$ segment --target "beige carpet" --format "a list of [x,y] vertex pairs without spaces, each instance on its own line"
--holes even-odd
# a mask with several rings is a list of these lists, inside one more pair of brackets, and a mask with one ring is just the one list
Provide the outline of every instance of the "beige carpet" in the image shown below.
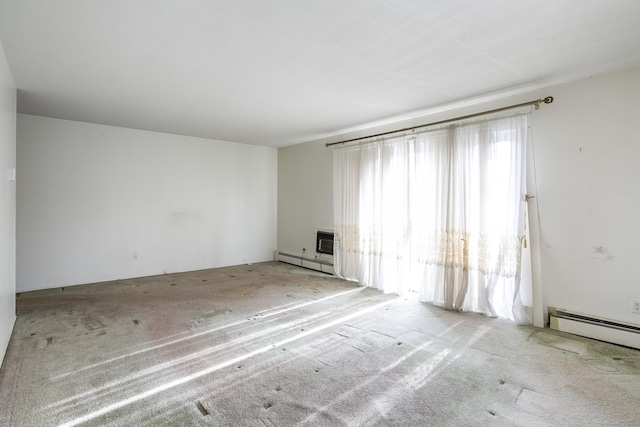
[[383,294],[315,272],[280,263],[259,264],[71,287],[20,294],[17,299],[18,319],[0,375],[0,426],[94,426],[293,426],[394,425],[401,426],[567,425],[640,426],[640,351],[531,327],[518,327],[505,320],[445,311],[410,298]]

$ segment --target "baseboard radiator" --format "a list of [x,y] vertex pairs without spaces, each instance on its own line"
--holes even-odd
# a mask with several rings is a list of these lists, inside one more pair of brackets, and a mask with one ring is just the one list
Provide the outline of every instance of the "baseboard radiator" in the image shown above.
[[562,331],[585,337],[590,338],[634,348],[640,349],[640,326],[606,319],[599,318],[562,309],[549,307],[549,324],[551,329]]
[[295,255],[276,251],[274,259],[277,261],[299,266],[305,268],[318,271],[326,274],[335,275],[335,273],[332,262],[325,259],[319,258],[312,259],[304,257],[301,255]]

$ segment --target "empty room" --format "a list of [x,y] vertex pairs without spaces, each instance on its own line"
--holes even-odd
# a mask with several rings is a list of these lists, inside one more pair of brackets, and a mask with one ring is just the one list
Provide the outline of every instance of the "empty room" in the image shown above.
[[229,0],[80,1],[0,0],[0,426],[640,426],[640,282],[637,220],[640,203],[640,2],[633,0],[449,0],[445,1]]

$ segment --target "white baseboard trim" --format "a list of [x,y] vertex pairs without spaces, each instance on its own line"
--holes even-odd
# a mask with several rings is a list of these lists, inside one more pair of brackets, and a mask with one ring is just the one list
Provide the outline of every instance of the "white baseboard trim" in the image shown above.
[[333,266],[333,262],[321,259],[312,259],[276,251],[275,256],[275,260],[313,270],[332,275],[336,275]]

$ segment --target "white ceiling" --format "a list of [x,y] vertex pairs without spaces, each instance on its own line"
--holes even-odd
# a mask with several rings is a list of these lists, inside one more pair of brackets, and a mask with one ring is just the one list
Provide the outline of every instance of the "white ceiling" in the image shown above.
[[18,89],[18,111],[22,113],[277,147],[316,139],[376,121],[495,92],[528,88],[640,65],[640,0],[366,0],[103,0],[0,0],[0,37]]

